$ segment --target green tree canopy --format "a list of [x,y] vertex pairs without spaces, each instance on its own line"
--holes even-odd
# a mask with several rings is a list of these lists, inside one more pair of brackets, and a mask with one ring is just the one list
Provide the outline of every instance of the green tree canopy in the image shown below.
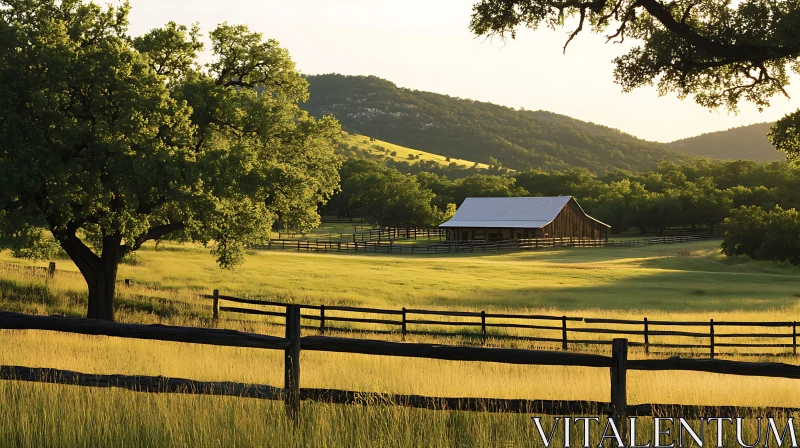
[[76,0],[0,0],[0,177],[5,185],[0,194],[0,231],[33,244],[46,228],[78,267],[89,285],[88,318],[113,319],[116,273],[120,259],[149,241],[169,237],[208,243],[221,266],[228,267],[240,262],[245,245],[264,239],[276,219],[301,230],[318,224],[317,206],[331,196],[338,186],[337,161],[332,145],[341,130],[332,118],[311,119],[297,104],[307,98],[307,85],[282,47],[243,26],[221,25],[210,33],[213,60],[203,67],[197,61],[199,30],[171,23],[134,40],[127,32],[128,5],[106,8]]
[[[354,161],[347,163],[343,173],[342,192],[336,196],[331,205],[338,206],[339,212],[351,212],[356,210],[371,222],[383,226],[397,226],[406,227],[439,225],[445,218],[445,213],[432,203],[435,195],[432,191],[420,185],[415,176],[403,174],[394,169],[386,167],[374,162]],[[443,210],[448,211],[447,204],[443,204]]]

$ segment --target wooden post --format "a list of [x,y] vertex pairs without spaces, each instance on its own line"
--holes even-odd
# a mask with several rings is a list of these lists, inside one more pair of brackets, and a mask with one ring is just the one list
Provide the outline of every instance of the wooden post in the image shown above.
[[48,278],[53,278],[55,274],[56,268],[56,263],[54,262],[50,262],[48,268],[47,274]]
[[214,320],[218,320],[219,312],[219,290],[214,288],[213,293],[213,318]]
[[715,346],[714,325],[714,320],[710,318],[710,358],[714,359],[715,355]]
[[566,316],[562,316],[562,350],[566,350],[568,349],[567,328],[567,320]]
[[797,356],[797,336],[796,325],[796,321],[794,321],[793,324],[793,354]]
[[325,309],[324,304],[320,304],[320,334],[324,334],[325,332]]
[[644,321],[644,342],[645,350],[646,354],[649,354],[649,343],[648,324],[648,320],[645,316]]
[[487,337],[486,326],[486,313],[485,311],[481,311],[481,323],[482,339],[482,343],[485,345]]
[[625,439],[626,429],[626,409],[627,405],[626,388],[627,355],[628,351],[628,340],[623,338],[617,338],[612,340],[612,365],[610,370],[611,386],[611,403],[613,407],[613,417],[621,436]]
[[285,350],[285,357],[284,402],[288,417],[296,422],[298,421],[300,406],[300,390],[299,386],[300,376],[300,306],[295,304],[286,306],[286,316],[285,337],[290,341],[290,345]]
[[124,283],[125,287],[130,287],[130,279],[125,278]]
[[402,309],[402,338],[405,342],[405,339],[407,331],[407,322],[406,309],[404,306]]

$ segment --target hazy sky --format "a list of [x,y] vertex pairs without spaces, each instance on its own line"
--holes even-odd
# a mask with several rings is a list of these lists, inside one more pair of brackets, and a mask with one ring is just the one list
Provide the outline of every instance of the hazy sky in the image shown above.
[[[221,22],[244,23],[287,48],[300,71],[307,74],[336,73],[359,75],[375,75],[392,81],[399,86],[534,110],[543,109],[616,128],[646,139],[666,141],[757,122],[772,121],[800,107],[800,101],[775,98],[772,107],[760,113],[751,105],[743,105],[737,116],[724,110],[710,111],[697,105],[690,99],[682,101],[673,96],[659,97],[654,88],[642,89],[626,94],[613,81],[613,57],[624,53],[634,42],[621,45],[605,44],[604,37],[584,32],[573,41],[564,55],[561,50],[567,36],[567,30],[545,30],[520,32],[517,39],[504,42],[475,38],[468,30],[472,4],[478,0],[224,0],[132,0],[131,31],[139,35],[170,20],[185,24],[198,22],[205,33]],[[788,89],[791,95],[800,94],[800,90],[795,84]]]

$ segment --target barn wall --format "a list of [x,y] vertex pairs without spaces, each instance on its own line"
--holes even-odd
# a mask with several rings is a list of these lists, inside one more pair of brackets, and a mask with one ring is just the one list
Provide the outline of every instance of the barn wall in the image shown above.
[[564,237],[598,239],[604,236],[606,227],[585,215],[577,204],[574,199],[571,199],[553,222],[544,227],[544,232],[546,237]]

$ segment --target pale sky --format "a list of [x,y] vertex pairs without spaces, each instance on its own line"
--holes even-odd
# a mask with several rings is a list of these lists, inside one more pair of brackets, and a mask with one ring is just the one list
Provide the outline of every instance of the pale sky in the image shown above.
[[771,107],[760,114],[755,107],[743,103],[738,115],[729,114],[726,110],[710,111],[697,105],[690,99],[682,101],[673,96],[660,97],[652,87],[625,94],[613,81],[613,57],[624,53],[633,42],[622,45],[606,44],[603,36],[583,32],[571,43],[566,54],[561,54],[568,30],[544,30],[519,32],[517,39],[504,42],[475,38],[468,29],[473,0],[224,0],[131,0],[131,33],[138,35],[172,20],[187,25],[198,21],[205,35],[219,23],[246,24],[266,37],[276,39],[289,51],[299,70],[307,74],[339,73],[353,75],[374,75],[390,80],[399,86],[532,110],[546,110],[609,126],[649,140],[666,141],[758,122],[772,121],[800,108],[798,81],[787,89],[794,99],[775,98]]

